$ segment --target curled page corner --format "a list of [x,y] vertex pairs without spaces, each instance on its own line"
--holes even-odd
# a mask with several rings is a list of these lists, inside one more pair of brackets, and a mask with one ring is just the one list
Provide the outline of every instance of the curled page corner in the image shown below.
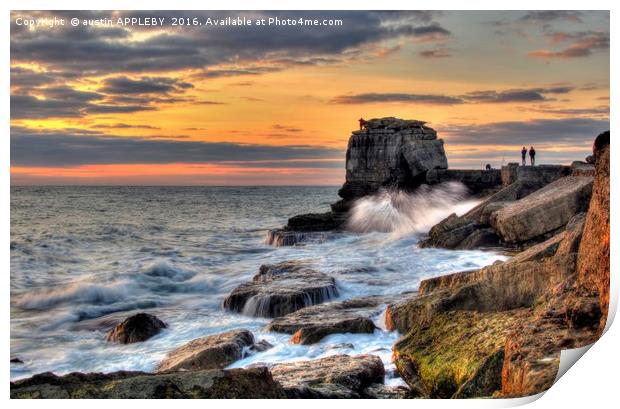
[[578,348],[562,350],[560,354],[560,362],[557,374],[555,379],[553,383],[555,384],[586,352],[590,349],[593,344],[594,343]]

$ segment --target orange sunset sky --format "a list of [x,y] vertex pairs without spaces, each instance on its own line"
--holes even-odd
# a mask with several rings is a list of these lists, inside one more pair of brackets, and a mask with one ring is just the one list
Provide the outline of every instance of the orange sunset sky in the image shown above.
[[[450,168],[483,168],[487,162],[495,167],[518,160],[521,145],[535,145],[539,163],[565,163],[582,159],[590,153],[593,137],[609,128],[609,13],[560,11],[470,12],[172,12],[12,12],[11,18],[11,184],[268,185],[337,185],[344,181],[344,154],[351,131],[357,127],[357,119],[390,116],[427,121],[444,140]],[[341,19],[341,26],[171,27],[172,18],[185,16],[203,20],[230,17]],[[24,19],[55,18],[87,20],[126,17],[165,17],[165,26],[24,26]]]

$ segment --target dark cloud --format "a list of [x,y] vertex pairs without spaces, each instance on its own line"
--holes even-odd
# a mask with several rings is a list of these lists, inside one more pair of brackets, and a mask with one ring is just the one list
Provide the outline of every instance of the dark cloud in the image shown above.
[[418,55],[424,58],[445,58],[450,57],[452,56],[451,51],[450,49],[446,48],[438,48],[436,49],[424,50],[419,52]]
[[528,109],[530,111],[548,114],[560,115],[573,116],[601,116],[608,117],[610,112],[610,108],[607,104],[603,106],[596,107],[590,108],[563,108],[544,106],[537,107]]
[[589,144],[601,132],[609,129],[609,121],[604,119],[584,118],[567,118],[563,119],[542,119],[527,121],[512,121],[500,122],[477,125],[438,125],[434,128],[448,140],[448,145],[455,144],[478,145],[507,145],[540,144],[544,143],[551,146],[555,145],[576,144]]
[[461,98],[442,95],[424,94],[396,93],[363,93],[365,94],[345,95],[337,96],[332,101],[333,103],[342,104],[361,104],[370,103],[393,102],[401,102],[416,103],[438,105],[451,105],[464,103]]
[[467,103],[509,103],[532,102],[540,102],[550,100],[544,94],[565,94],[575,89],[573,86],[554,86],[548,87],[502,90],[503,91],[489,90],[474,91],[465,94],[452,96],[437,94],[390,93],[369,93],[338,96],[332,100],[333,103],[346,104],[356,104],[390,102],[415,103],[437,105],[453,105]]
[[411,35],[418,41],[425,42],[437,41],[444,40],[452,35],[450,31],[435,23],[435,24],[411,28],[410,31]]
[[98,129],[144,129],[157,130],[162,129],[156,126],[146,125],[135,124],[117,123],[114,124],[98,124],[91,126],[91,128]]
[[[450,31],[431,20],[437,13],[427,12],[335,11],[256,12],[194,11],[192,15],[204,20],[208,17],[216,19],[241,16],[252,18],[277,18],[343,19],[343,25],[318,28],[306,26],[238,26],[231,30],[225,27],[179,30],[166,29],[167,31],[144,39],[130,41],[128,29],[107,29],[69,26],[52,30],[24,30],[12,23],[11,30],[11,57],[13,62],[37,62],[49,68],[61,70],[81,71],[87,74],[102,74],[118,72],[159,72],[180,69],[203,69],[227,63],[249,62],[266,59],[288,59],[290,64],[318,64],[339,61],[343,52],[368,49],[368,45],[396,38],[407,37],[428,39],[448,36]],[[186,17],[187,12],[165,11],[134,12],[123,11],[115,13],[115,17],[135,17],[148,15],[158,17]],[[83,15],[88,18],[111,17],[111,12],[90,12]],[[50,16],[67,13],[47,12]]]
[[178,92],[183,92],[188,89],[193,88],[193,84],[172,78],[160,77],[143,77],[135,79],[129,78],[125,76],[104,79],[103,86],[98,91],[110,94],[168,94]]
[[527,55],[534,58],[553,59],[565,59],[585,57],[591,56],[596,51],[609,49],[610,43],[610,37],[608,32],[586,31],[573,33],[559,32],[552,32],[545,34],[552,45],[561,45],[567,43],[571,43],[568,45],[556,50],[546,49],[540,49],[531,52]]
[[296,133],[304,131],[300,128],[294,127],[278,124],[274,124],[271,128],[277,130],[282,131]]
[[529,11],[523,16],[519,18],[519,21],[532,22],[549,22],[559,20],[563,20],[580,23],[584,22],[581,20],[582,12],[578,11],[555,10],[546,10],[542,11]]
[[15,126],[11,131],[11,164],[18,166],[73,166],[85,164],[166,163],[219,163],[223,161],[279,161],[295,159],[343,158],[343,150],[301,145],[297,146],[276,146],[222,142],[179,141],[105,136],[83,136],[63,132],[41,131]]
[[574,90],[574,87],[568,86],[555,86],[557,87],[544,88],[514,89],[499,91],[489,90],[491,91],[477,91],[468,93],[463,96],[463,99],[468,102],[489,103],[507,103],[530,102],[539,102],[549,100],[544,94],[565,94]]

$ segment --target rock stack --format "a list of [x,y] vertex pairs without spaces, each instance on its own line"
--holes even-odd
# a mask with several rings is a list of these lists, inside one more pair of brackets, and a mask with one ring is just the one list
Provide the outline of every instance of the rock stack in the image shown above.
[[391,117],[369,120],[366,124],[365,129],[354,131],[349,141],[346,156],[346,181],[338,194],[344,199],[348,201],[374,193],[383,187],[406,188],[414,188],[426,182],[426,172],[432,169],[448,169],[448,164],[444,149],[443,140],[437,138],[436,130],[426,126],[424,121],[396,119]]
[[288,245],[315,240],[325,240],[327,235],[316,233],[341,229],[347,219],[347,213],[354,201],[361,197],[373,194],[382,189],[399,189],[412,191],[424,183],[430,185],[453,181],[461,182],[474,194],[487,193],[501,185],[501,174],[499,170],[449,170],[442,139],[437,139],[437,132],[422,121],[388,117],[366,121],[364,129],[353,131],[348,143],[346,155],[346,180],[338,194],[343,199],[331,205],[331,212],[305,214],[290,218],[285,228],[270,230],[266,242],[275,246]]

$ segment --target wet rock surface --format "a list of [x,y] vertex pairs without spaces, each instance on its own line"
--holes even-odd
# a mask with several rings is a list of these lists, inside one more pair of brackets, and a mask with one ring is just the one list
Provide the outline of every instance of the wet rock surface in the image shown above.
[[374,384],[382,384],[385,373],[384,367],[379,357],[372,355],[362,355],[356,356],[337,355],[309,361],[302,361],[277,365],[272,368],[272,377],[283,386],[287,398],[362,398],[365,389]]
[[283,262],[283,263],[261,266],[258,274],[254,276],[252,281],[242,284],[233,290],[229,296],[224,300],[224,308],[232,311],[254,316],[269,317],[279,317],[293,312],[305,307],[321,303],[336,297],[338,293],[334,278],[295,262]]
[[251,347],[254,343],[254,338],[251,332],[247,330],[235,330],[196,339],[179,348],[172,351],[165,358],[158,366],[157,372],[190,371],[212,369],[220,369],[225,367],[243,357],[244,348]]
[[126,344],[144,341],[158,334],[161,330],[167,327],[165,323],[153,315],[145,313],[139,313],[128,318],[114,327],[107,335],[106,340],[112,342],[117,342],[122,344]]
[[241,398],[284,398],[282,386],[275,382],[267,368],[253,368],[249,369],[217,370],[179,372],[168,374],[152,374],[140,372],[116,372],[108,374],[94,373],[74,373],[58,377],[52,373],[41,373],[30,378],[10,383],[10,398],[35,398],[58,399],[74,398],[85,399],[117,399],[210,398],[224,399]]
[[386,300],[381,297],[367,297],[339,302],[333,302],[304,308],[295,312],[273,320],[267,327],[269,331],[289,333],[293,335],[291,342],[301,344],[310,344],[318,342],[327,335],[338,333],[372,333],[376,328],[371,317],[381,314],[380,307]]
[[277,247],[286,246],[292,246],[300,244],[313,243],[320,243],[326,241],[331,235],[326,232],[291,231],[283,229],[272,229],[267,232],[266,243]]

